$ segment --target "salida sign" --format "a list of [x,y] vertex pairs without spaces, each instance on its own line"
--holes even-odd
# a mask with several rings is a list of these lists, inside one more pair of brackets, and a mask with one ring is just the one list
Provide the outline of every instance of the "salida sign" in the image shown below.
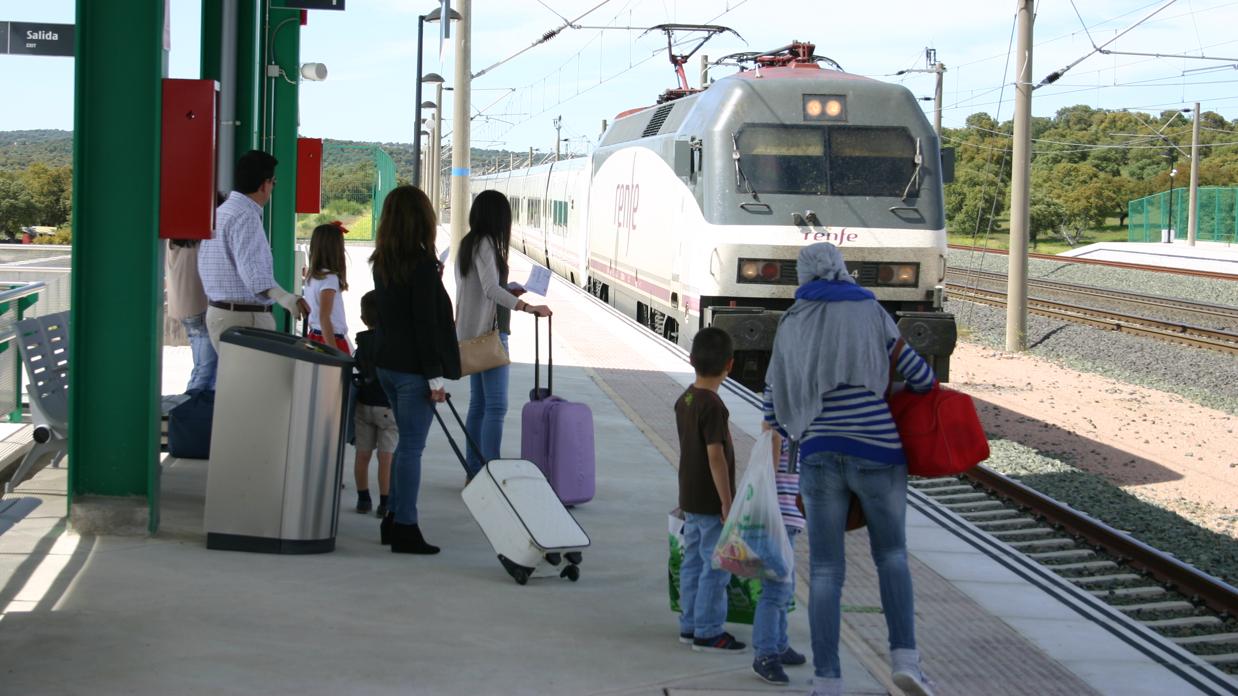
[[0,52],[17,55],[61,56],[71,57],[75,54],[74,41],[75,26],[71,24],[30,23],[25,22],[0,22]]

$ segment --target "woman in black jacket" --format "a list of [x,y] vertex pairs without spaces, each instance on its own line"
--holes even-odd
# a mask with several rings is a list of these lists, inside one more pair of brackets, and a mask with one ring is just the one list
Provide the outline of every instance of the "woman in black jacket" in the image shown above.
[[446,400],[444,379],[459,379],[460,363],[451,302],[441,280],[441,267],[435,256],[436,220],[430,201],[422,191],[409,185],[395,188],[385,199],[376,238],[376,250],[370,258],[378,301],[379,323],[376,361],[378,378],[394,412],[400,435],[393,462],[389,515],[382,521],[381,534],[384,544],[389,542],[393,553],[435,554],[441,549],[426,542],[419,527],[417,503],[421,472],[421,458],[433,417],[434,403]]

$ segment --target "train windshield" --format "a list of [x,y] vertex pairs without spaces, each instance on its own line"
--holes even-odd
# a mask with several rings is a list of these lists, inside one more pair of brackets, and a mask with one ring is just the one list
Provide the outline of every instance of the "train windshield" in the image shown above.
[[[737,147],[743,174],[755,192],[817,195],[902,197],[915,170],[916,141],[905,128],[844,126],[814,127],[771,125],[747,126],[737,134]],[[736,184],[744,191],[744,181]],[[910,197],[917,195],[913,187]]]

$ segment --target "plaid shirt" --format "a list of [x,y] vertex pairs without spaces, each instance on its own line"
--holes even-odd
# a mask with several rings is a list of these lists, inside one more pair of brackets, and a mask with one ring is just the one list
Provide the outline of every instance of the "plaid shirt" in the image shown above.
[[216,224],[212,239],[204,241],[200,246],[198,257],[198,269],[206,295],[211,301],[266,305],[272,304],[272,300],[261,294],[277,285],[273,273],[273,258],[262,223],[262,208],[246,195],[233,191],[216,212]]

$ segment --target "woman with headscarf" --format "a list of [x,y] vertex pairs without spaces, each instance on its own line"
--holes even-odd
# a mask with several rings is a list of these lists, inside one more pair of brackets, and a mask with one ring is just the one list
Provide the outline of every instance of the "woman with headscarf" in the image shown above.
[[845,573],[844,536],[851,494],[857,495],[867,521],[872,554],[878,572],[881,601],[888,628],[894,682],[907,694],[932,694],[920,666],[915,640],[913,590],[906,550],[905,526],[907,469],[897,429],[885,400],[892,364],[913,391],[928,391],[936,380],[930,367],[915,351],[901,342],[897,326],[869,290],[854,283],[837,248],[827,242],[804,247],[798,258],[796,300],[780,322],[767,375],[765,395],[765,423],[796,443],[800,454],[800,489],[807,518],[811,567],[809,615],[815,672],[813,696],[841,696],[843,689],[838,648],[841,616],[841,594]]

